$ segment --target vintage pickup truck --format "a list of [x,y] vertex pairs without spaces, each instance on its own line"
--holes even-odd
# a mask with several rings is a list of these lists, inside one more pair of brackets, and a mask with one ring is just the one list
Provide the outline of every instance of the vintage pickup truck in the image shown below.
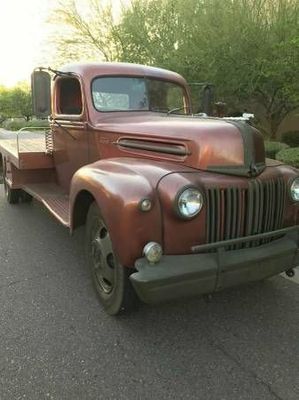
[[202,118],[192,114],[189,92],[186,82],[180,75],[166,70],[138,65],[117,63],[71,64],[51,73],[41,69],[34,71],[32,81],[35,115],[50,118],[50,129],[44,135],[19,132],[16,139],[8,137],[0,140],[0,149],[3,159],[5,192],[8,202],[30,201],[32,197],[42,202],[55,217],[72,232],[81,225],[86,224],[86,247],[87,259],[98,295],[106,311],[113,315],[136,304],[137,296],[145,302],[152,303],[199,294],[207,294],[242,283],[261,280],[285,271],[291,276],[299,262],[299,171],[276,161],[265,159],[263,138],[256,129],[243,122],[218,118]]

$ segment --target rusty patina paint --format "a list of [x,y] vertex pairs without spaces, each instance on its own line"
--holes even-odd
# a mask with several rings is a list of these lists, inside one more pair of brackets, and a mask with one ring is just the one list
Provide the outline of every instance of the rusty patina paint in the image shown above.
[[[53,83],[51,128],[54,136],[54,168],[47,170],[38,170],[38,162],[28,157],[32,167],[25,172],[13,166],[12,187],[25,187],[31,182],[53,182],[53,172],[55,172],[58,186],[69,196],[69,220],[65,221],[72,231],[75,227],[75,207],[78,196],[88,192],[98,204],[111,236],[116,253],[122,265],[132,268],[137,258],[142,257],[142,249],[147,242],[154,241],[161,243],[165,254],[180,255],[190,254],[192,247],[207,242],[206,223],[207,213],[206,202],[199,216],[189,221],[179,218],[174,208],[174,200],[181,187],[192,185],[203,189],[216,187],[224,189],[232,187],[247,188],[249,180],[258,178],[262,182],[273,178],[284,177],[286,183],[298,175],[298,171],[271,161],[266,164],[262,136],[254,128],[250,132],[250,146],[246,148],[246,139],[236,124],[219,119],[195,117],[191,115],[170,115],[148,111],[98,112],[92,103],[91,84],[96,76],[116,76],[149,77],[168,81],[180,85],[184,91],[187,111],[191,111],[190,98],[186,82],[179,74],[161,69],[130,64],[103,63],[99,64],[71,64],[63,68],[63,72],[71,72],[80,82],[82,94],[82,111],[80,115],[61,115],[57,105],[57,91],[62,77],[57,77]],[[287,197],[284,213],[284,227],[298,224],[298,206]],[[248,153],[256,164],[263,167],[253,175],[245,177],[243,169]],[[143,213],[138,208],[139,200],[149,198],[153,205],[149,212]],[[224,232],[224,218],[218,222],[221,237]],[[52,210],[56,217],[59,210]],[[211,172],[214,167],[218,172]],[[239,227],[243,224],[240,218]],[[2,152],[6,152],[3,144]]]

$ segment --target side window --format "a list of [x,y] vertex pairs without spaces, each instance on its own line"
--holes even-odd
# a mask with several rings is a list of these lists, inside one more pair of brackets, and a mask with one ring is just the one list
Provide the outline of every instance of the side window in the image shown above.
[[57,96],[57,112],[61,114],[80,115],[82,112],[82,96],[81,89],[79,81],[75,78],[60,78],[57,84],[58,86],[56,90]]

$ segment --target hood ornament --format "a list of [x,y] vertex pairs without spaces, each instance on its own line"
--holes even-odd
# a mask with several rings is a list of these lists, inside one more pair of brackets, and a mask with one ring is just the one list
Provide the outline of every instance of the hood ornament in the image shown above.
[[251,177],[255,177],[259,175],[260,171],[257,165],[253,163],[250,166],[250,168],[248,172],[248,175]]

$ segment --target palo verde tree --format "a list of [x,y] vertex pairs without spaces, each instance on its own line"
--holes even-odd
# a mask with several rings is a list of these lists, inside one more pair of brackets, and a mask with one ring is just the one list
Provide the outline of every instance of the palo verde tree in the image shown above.
[[54,63],[84,60],[96,60],[113,61],[119,58],[119,40],[115,40],[115,28],[116,24],[112,8],[112,3],[106,1],[94,0],[89,0],[82,2],[74,0],[61,0],[58,7],[52,13],[49,19],[50,23],[54,29],[50,39],[51,44],[54,44],[55,48]]

